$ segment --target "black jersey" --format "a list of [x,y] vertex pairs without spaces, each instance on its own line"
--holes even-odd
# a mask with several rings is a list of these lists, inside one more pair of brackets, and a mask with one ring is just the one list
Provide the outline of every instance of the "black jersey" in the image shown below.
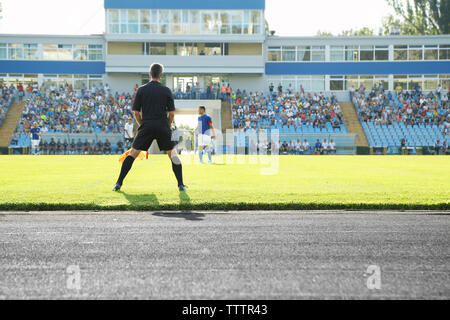
[[142,112],[142,122],[163,121],[167,121],[167,112],[174,111],[175,108],[173,96],[171,90],[157,81],[151,81],[137,90],[133,105],[133,110]]

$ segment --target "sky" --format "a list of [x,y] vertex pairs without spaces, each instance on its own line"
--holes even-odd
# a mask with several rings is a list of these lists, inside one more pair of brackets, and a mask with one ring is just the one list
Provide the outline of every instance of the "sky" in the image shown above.
[[[278,36],[315,36],[318,30],[326,31],[337,34],[344,30],[369,27],[377,32],[381,26],[381,19],[392,12],[384,0],[266,0],[266,18],[269,24],[270,30],[275,30]],[[0,0],[3,5],[3,18],[0,22],[0,33],[35,34],[100,34],[104,32],[105,26],[103,0]]]

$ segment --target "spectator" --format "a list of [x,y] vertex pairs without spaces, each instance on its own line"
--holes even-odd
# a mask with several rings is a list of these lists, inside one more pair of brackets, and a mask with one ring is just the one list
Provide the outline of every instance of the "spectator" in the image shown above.
[[119,154],[123,154],[124,152],[124,145],[122,141],[120,139],[117,143],[117,151]]
[[337,152],[335,143],[333,139],[332,138],[329,144],[329,150],[331,154],[336,154]]
[[56,154],[56,144],[53,137],[52,139],[51,137],[51,139],[48,146],[49,150],[49,154],[54,155]]
[[322,144],[318,138],[315,145],[315,151],[316,155],[321,155],[323,151],[323,147]]
[[441,146],[440,144],[440,140],[437,140],[435,144],[435,149],[434,147],[435,151],[434,149],[435,152],[434,153],[435,155],[439,155],[440,153]]
[[106,154],[111,154],[111,144],[108,139],[106,139],[104,144],[103,147],[103,153]]
[[77,154],[82,154],[83,150],[83,141],[82,143],[81,138],[79,138],[76,144],[76,150]]
[[308,155],[310,148],[309,142],[305,139],[302,145],[303,149],[303,151],[306,155],[307,153]]

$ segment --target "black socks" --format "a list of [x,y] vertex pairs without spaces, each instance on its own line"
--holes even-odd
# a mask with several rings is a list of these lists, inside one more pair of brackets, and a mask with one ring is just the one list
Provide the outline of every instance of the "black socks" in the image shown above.
[[[131,156],[127,156],[122,165],[122,166],[119,178],[116,183],[122,186],[123,182],[123,181],[130,170],[132,166],[135,159]],[[172,162],[172,169],[174,173],[178,183],[178,187],[184,185],[183,181],[182,172],[182,167],[180,159],[177,157],[171,158]]]
[[130,170],[132,166],[135,159],[131,156],[127,156],[122,165],[122,166],[119,178],[117,181],[117,184],[122,185],[124,179]]
[[182,166],[180,161],[178,157],[176,157],[171,159],[172,161],[172,168],[176,178],[178,182],[178,186],[180,186],[184,185],[183,181],[182,172]]

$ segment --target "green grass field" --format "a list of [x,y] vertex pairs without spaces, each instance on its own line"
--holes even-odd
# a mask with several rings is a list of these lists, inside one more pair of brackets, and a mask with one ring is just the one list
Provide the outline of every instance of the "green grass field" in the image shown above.
[[136,161],[120,192],[116,193],[111,191],[120,169],[117,156],[0,156],[0,210],[73,210],[77,209],[102,210],[163,210],[181,209],[185,210],[284,209],[449,209],[450,189],[450,157],[438,156],[280,156],[277,173],[273,175],[261,175],[261,168],[267,168],[269,164],[249,164],[250,158],[238,158],[243,164],[227,164],[201,165],[193,162],[192,156],[183,156],[185,183],[190,187],[186,193],[179,193],[167,156],[151,156],[149,160]]

